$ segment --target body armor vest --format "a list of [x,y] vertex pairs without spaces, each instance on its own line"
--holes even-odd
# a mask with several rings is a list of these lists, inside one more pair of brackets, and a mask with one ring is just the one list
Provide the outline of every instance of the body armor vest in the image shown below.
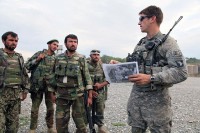
[[141,73],[150,74],[157,73],[157,71],[154,71],[153,71],[155,67],[157,69],[157,67],[162,67],[166,65],[167,61],[158,51],[159,46],[161,45],[160,42],[164,36],[163,34],[159,33],[158,34],[158,35],[150,40],[149,40],[146,38],[142,38],[138,44],[137,45],[133,53],[128,55],[127,60],[128,62],[133,61],[134,61],[138,62],[139,72]]
[[62,97],[66,99],[72,100],[76,99],[80,90],[80,82],[82,85],[83,81],[82,76],[81,77],[82,71],[81,73],[82,66],[81,68],[81,63],[80,58],[82,57],[68,57],[64,54],[62,54],[57,58],[55,66],[55,75],[57,87],[58,87],[57,90],[58,93],[60,98]]
[[88,62],[88,67],[92,81],[93,81],[93,84],[97,83],[96,82],[100,83],[104,82],[104,74],[101,64],[98,62],[97,64],[91,63],[93,62]]
[[14,54],[13,57],[10,57],[6,54],[4,54],[4,55],[7,60],[8,65],[5,69],[5,77],[4,82],[6,86],[15,85],[21,85],[22,83],[22,72],[21,67],[19,63],[19,59],[18,55]]
[[20,65],[19,58],[20,58],[18,54],[19,53],[14,53],[12,57],[11,57],[6,53],[2,52],[3,50],[1,49],[1,54],[2,54],[0,58],[0,85],[1,87],[4,83],[5,86],[20,85],[22,84],[22,75],[23,73]]

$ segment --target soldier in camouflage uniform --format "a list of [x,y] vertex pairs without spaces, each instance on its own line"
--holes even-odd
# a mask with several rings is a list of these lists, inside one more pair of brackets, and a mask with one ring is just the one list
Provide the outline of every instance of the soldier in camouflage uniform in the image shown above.
[[27,95],[28,91],[26,88],[28,88],[28,76],[25,69],[23,57],[18,53],[14,51],[17,46],[18,42],[18,36],[15,32],[10,31],[5,33],[2,36],[2,42],[4,43],[5,47],[0,49],[0,133],[17,133],[19,126],[19,117],[21,105],[21,101],[25,99]]
[[49,78],[50,73],[52,70],[55,59],[55,52],[57,49],[59,41],[54,39],[47,42],[48,46],[48,50],[45,49],[34,54],[26,63],[26,67],[31,73],[31,83],[30,92],[32,101],[31,116],[30,129],[29,133],[35,133],[35,131],[37,127],[38,117],[39,107],[43,99],[43,95],[45,94],[45,103],[47,108],[46,117],[46,122],[48,129],[48,133],[54,133],[53,124],[54,110],[53,103],[51,100],[50,95],[47,88],[47,82]]
[[101,133],[110,133],[104,125],[103,118],[104,120],[104,117],[105,101],[107,94],[107,85],[110,84],[106,81],[102,66],[102,63],[100,59],[100,51],[98,50],[93,50],[90,52],[90,56],[91,58],[88,62],[88,67],[92,81],[93,81],[93,88],[96,93],[97,91],[97,97],[96,94],[93,98],[93,101],[92,110],[95,115],[95,117],[93,117],[93,122],[98,125],[98,132]]
[[129,76],[129,81],[134,83],[132,91],[130,95],[127,107],[128,115],[128,122],[131,127],[132,125],[132,133],[144,133],[147,127],[149,127],[151,133],[171,133],[172,119],[171,98],[169,94],[169,89],[172,85],[183,81],[187,79],[186,63],[181,51],[178,46],[176,40],[169,36],[164,42],[160,41],[165,37],[160,31],[160,25],[163,19],[163,14],[160,8],[155,6],[149,6],[141,11],[138,16],[140,16],[138,25],[140,25],[141,32],[147,33],[146,37],[142,38],[135,48],[133,53],[133,57],[138,61],[139,69],[139,74]]
[[70,34],[69,35],[65,37],[65,45],[67,49],[65,52],[57,56],[56,59],[53,72],[51,82],[50,80],[50,84],[53,88],[48,90],[52,92],[51,93],[52,101],[55,101],[55,92],[56,94],[56,128],[58,133],[68,133],[68,126],[70,118],[70,107],[72,107],[72,117],[75,123],[76,127],[77,128],[76,133],[87,133],[86,128],[85,122],[84,99],[83,95],[84,91],[88,91],[89,89],[88,98],[88,105],[92,105],[92,82],[89,73],[86,60],[84,56],[76,52],[77,47],[78,43],[78,39],[76,35]]

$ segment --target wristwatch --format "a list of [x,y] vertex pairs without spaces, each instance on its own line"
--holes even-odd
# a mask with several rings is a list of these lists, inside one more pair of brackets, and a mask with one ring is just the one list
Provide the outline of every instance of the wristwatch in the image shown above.
[[154,83],[155,79],[155,76],[153,75],[151,75],[150,80],[151,83]]

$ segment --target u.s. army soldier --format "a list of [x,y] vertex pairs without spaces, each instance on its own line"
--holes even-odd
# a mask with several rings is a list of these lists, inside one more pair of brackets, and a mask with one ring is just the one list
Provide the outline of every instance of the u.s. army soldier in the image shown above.
[[132,55],[132,59],[136,59],[138,61],[139,69],[139,74],[129,76],[129,81],[134,83],[132,91],[129,98],[127,107],[128,115],[128,123],[132,128],[132,133],[144,133],[148,126],[152,133],[171,133],[172,119],[171,99],[169,93],[169,89],[172,85],[183,81],[187,79],[187,74],[186,63],[182,53],[177,44],[176,40],[169,36],[164,43],[162,41],[165,36],[160,31],[160,25],[163,19],[163,14],[160,8],[155,6],[149,6],[141,11],[138,16],[140,16],[138,25],[140,26],[141,31],[148,34],[143,38],[140,41],[136,46]]

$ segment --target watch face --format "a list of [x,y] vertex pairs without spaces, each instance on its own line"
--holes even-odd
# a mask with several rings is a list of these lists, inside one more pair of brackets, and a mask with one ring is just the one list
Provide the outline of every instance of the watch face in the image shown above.
[[150,82],[154,82],[155,79],[152,75],[150,80],[152,81]]

